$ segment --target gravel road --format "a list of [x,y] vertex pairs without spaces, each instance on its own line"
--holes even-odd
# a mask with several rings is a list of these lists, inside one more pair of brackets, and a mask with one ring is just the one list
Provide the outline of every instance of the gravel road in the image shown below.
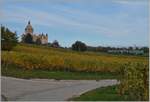
[[117,80],[98,80],[100,81],[92,80],[63,80],[45,79],[31,79],[27,80],[25,79],[21,79],[9,77],[1,77],[1,82],[2,88],[1,93],[10,101],[64,101],[72,97],[78,96],[90,90],[100,87],[108,86],[118,84]]

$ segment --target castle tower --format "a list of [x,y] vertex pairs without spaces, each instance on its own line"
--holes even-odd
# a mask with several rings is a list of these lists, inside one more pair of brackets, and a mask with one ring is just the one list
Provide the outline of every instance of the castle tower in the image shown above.
[[30,21],[28,21],[28,24],[25,29],[25,34],[29,34],[28,33],[32,35],[33,33],[33,28],[31,24],[30,25]]

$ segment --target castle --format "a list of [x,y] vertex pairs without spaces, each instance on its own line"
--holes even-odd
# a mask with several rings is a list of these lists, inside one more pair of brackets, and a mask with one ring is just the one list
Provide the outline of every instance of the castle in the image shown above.
[[33,34],[34,30],[29,20],[28,23],[25,29],[25,32],[22,36],[29,34],[33,37],[33,42],[36,43],[38,39],[39,41],[40,39],[40,43],[43,44],[48,44],[48,34],[42,34],[44,33],[40,34]]

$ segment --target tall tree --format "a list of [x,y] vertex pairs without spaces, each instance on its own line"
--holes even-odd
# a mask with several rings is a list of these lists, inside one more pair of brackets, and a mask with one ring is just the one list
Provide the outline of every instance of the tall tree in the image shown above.
[[24,37],[24,42],[27,43],[32,44],[33,43],[33,39],[32,35],[28,33],[28,35],[27,33]]
[[86,51],[87,49],[87,48],[86,44],[80,41],[76,41],[73,45],[72,43],[72,50],[81,51]]
[[17,34],[11,31],[7,28],[6,28],[3,26],[1,26],[1,43],[2,47],[1,45],[2,50],[6,50],[10,51],[15,45],[16,47],[16,45],[18,41],[18,39]]

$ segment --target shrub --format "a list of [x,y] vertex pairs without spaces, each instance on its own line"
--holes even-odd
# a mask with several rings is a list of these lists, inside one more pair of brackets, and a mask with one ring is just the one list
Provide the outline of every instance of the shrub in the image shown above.
[[55,47],[56,48],[60,47],[59,42],[56,40],[55,39],[51,45],[51,47]]
[[121,84],[120,82],[119,91],[120,95],[127,94],[125,93],[129,94],[129,98],[132,100],[135,100],[144,101],[148,100],[149,96],[148,85],[148,73],[149,73],[148,69],[148,65],[147,65],[140,63],[128,63],[124,65],[123,65],[120,70],[120,76],[121,74],[120,78]]

